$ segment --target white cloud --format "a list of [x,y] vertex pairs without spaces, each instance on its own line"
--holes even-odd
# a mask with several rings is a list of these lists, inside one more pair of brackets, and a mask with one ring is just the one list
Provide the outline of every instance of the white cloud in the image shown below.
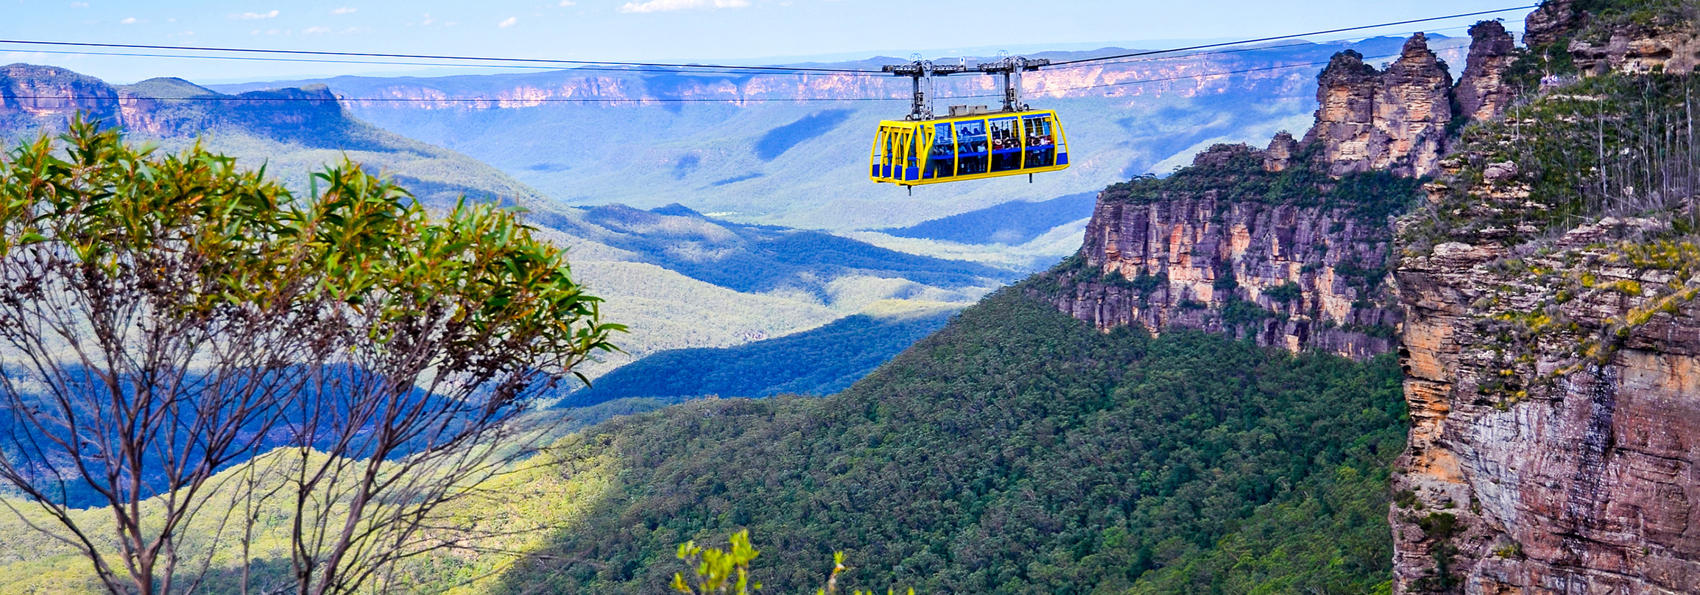
[[428,13],[424,13],[424,18],[423,25],[429,25],[436,21]]
[[277,9],[266,13],[247,12],[240,14],[233,14],[228,18],[239,20],[249,20],[268,19],[277,17],[280,13]]
[[577,4],[571,0],[562,0],[557,6],[564,7],[569,7]]
[[498,23],[498,28],[505,28],[510,27],[517,24],[517,17],[510,17]]
[[339,15],[352,13],[357,12],[358,8],[350,7],[340,7],[331,11],[331,14]]
[[85,8],[89,6],[89,4],[85,2],[73,2],[69,5],[73,8]]
[[133,17],[129,17],[118,21],[122,24],[132,24],[145,23],[145,20],[140,20]]
[[651,0],[643,3],[629,2],[618,8],[619,12],[632,13],[645,13],[679,11],[683,10],[700,9],[742,8],[750,5],[747,0]]
[[304,34],[311,35],[322,35],[330,32],[331,30],[327,27],[321,27],[317,26],[305,29],[301,32]]

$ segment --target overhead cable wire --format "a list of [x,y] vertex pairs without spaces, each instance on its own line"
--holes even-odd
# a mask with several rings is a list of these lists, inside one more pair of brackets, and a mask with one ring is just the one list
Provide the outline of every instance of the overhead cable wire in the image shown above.
[[[1162,53],[1128,59],[1120,59],[1103,63],[1105,64],[1138,64],[1142,63],[1193,58],[1197,57],[1295,48],[1314,47],[1320,49],[1327,49],[1326,42],[1297,41],[1290,43],[1244,47],[1231,47],[1227,49],[1181,53]],[[1466,30],[1470,25],[1415,31],[1406,31],[1394,33],[1387,33],[1382,35],[1407,35],[1419,32],[1430,33],[1439,33]]]
[[[552,98],[508,99],[495,97],[402,98],[394,97],[363,98],[338,96],[335,100],[343,102],[396,103],[676,103],[737,103],[910,101],[908,97],[784,98],[670,98],[654,97],[632,98]],[[1045,90],[1049,92],[1068,92],[1241,74],[1314,67],[1328,64],[1328,60],[1223,71],[1209,72],[1160,78],[1136,80]],[[283,103],[288,102],[328,102],[329,100],[300,97],[263,97],[228,95],[176,97],[151,97],[127,95],[121,98],[160,101]],[[26,96],[4,95],[0,99],[47,99],[102,100],[115,98],[106,96],[62,96],[52,95]],[[938,99],[962,99],[996,97],[1003,96],[995,93],[939,96]],[[1396,57],[1401,54],[1386,54],[1362,58],[1372,60]]]
[[[557,71],[569,70],[556,66],[486,64],[467,65],[463,64],[358,60],[336,60],[305,58],[275,58],[248,56],[222,56],[112,52],[45,50],[16,50],[15,51],[41,54],[171,58],[301,63],[420,66],[454,68],[488,68]],[[582,66],[569,69],[575,71],[642,72],[729,74],[750,74],[744,71],[717,71],[709,69],[682,70],[678,68]],[[798,76],[816,76],[818,73],[778,71],[754,73],[769,76],[787,75]],[[883,75],[883,72],[860,71],[862,75]]]
[[765,102],[836,102],[859,101],[910,101],[910,97],[790,98],[676,98],[654,97],[626,98],[537,98],[515,99],[491,97],[402,98],[398,97],[360,98],[335,96],[334,100],[308,97],[259,97],[231,95],[172,97],[152,97],[135,95],[109,96],[96,95],[76,96],[54,95],[0,95],[0,99],[57,100],[95,101],[117,99],[135,100],[252,103],[320,102],[324,103],[347,102],[400,103],[738,103]]
[[[60,47],[82,47],[116,49],[180,51],[355,58],[382,58],[474,62],[483,64],[496,63],[512,63],[542,65],[611,66],[768,72],[860,74],[886,74],[880,71],[860,69],[795,66],[762,66],[579,60],[426,54],[381,53],[202,46],[181,46],[10,39],[0,39],[0,44]],[[1507,12],[1534,8],[1539,5],[1522,6],[1332,29],[1277,36],[1165,49],[1141,51],[1052,63],[1049,67],[1061,67],[1131,58],[1299,38],[1304,37]],[[430,64],[440,66],[455,66],[455,64]],[[197,57],[176,55],[159,57]]]
[[221,47],[205,46],[178,46],[30,40],[0,39],[0,44],[69,47],[212,52],[345,57],[445,60],[483,62],[509,62],[537,64],[687,68],[699,68],[733,70],[847,73],[877,73],[871,70],[810,67],[722,65],[553,59],[417,54],[380,53]]
[[1535,8],[1540,5],[1523,6],[1408,20],[1361,26],[1316,31],[1278,36],[1165,49],[1144,51],[1115,55],[1080,59],[1050,63],[1050,68],[1129,58],[1190,51],[1194,50],[1250,44],[1312,36],[1361,30],[1391,26],[1443,20],[1473,16],[1477,16]]

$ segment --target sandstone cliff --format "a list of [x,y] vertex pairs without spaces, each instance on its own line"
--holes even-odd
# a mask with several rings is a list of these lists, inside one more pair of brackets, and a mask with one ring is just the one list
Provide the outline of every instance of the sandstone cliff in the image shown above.
[[1514,60],[1515,42],[1499,21],[1484,21],[1469,28],[1472,44],[1465,69],[1456,86],[1454,94],[1459,111],[1455,116],[1464,116],[1475,122],[1484,122],[1496,119],[1503,113],[1515,96],[1515,88],[1505,80],[1504,75]]
[[0,129],[13,134],[62,130],[75,113],[135,132],[161,137],[193,136],[218,127],[236,127],[274,138],[298,142],[308,146],[354,149],[347,137],[334,133],[352,121],[335,96],[324,85],[224,95],[179,79],[152,79],[121,87],[58,67],[15,64],[0,68]]
[[1319,77],[1317,120],[1305,140],[1323,143],[1323,156],[1333,175],[1374,170],[1386,170],[1411,177],[1432,174],[1445,150],[1447,123],[1452,119],[1451,100],[1452,78],[1445,65],[1428,49],[1425,35],[1418,33],[1407,42],[1400,57],[1383,72],[1363,63],[1361,56],[1352,51],[1336,55]]
[[109,118],[117,112],[117,93],[112,87],[97,79],[62,69],[21,64],[12,64],[0,68],[0,118],[15,123],[37,119],[64,119],[80,111],[99,118]]
[[[1685,114],[1699,86],[1689,77],[1654,73],[1631,52],[1599,52],[1592,39],[1632,48],[1649,39],[1688,39],[1657,19],[1585,12],[1568,2],[1550,2],[1530,16],[1527,27],[1536,60],[1549,50],[1569,52],[1580,70],[1597,75],[1529,98],[1498,121],[1467,131],[1429,189],[1426,208],[1399,221],[1399,261],[1393,271],[1404,316],[1400,349],[1413,428],[1394,477],[1395,592],[1495,594],[1623,593],[1693,593],[1700,589],[1700,341],[1700,252],[1695,240],[1700,161]],[[1667,53],[1662,64],[1676,71],[1680,54]]]
[[[1136,323],[1156,332],[1171,327],[1206,329],[1254,339],[1261,344],[1291,349],[1317,348],[1361,359],[1389,351],[1397,316],[1385,278],[1391,240],[1387,217],[1414,189],[1413,183],[1383,173],[1359,174],[1330,189],[1316,169],[1313,149],[1295,155],[1291,137],[1278,138],[1267,151],[1255,151],[1242,145],[1220,145],[1198,157],[1194,165],[1164,180],[1137,180],[1102,192],[1079,254],[1049,277],[1036,292],[1064,311],[1105,329]],[[1337,200],[1348,193],[1362,201]]]
[[1509,35],[1496,22],[1476,26],[1466,76],[1455,91],[1450,75],[1419,33],[1407,41],[1398,60],[1381,72],[1352,50],[1336,54],[1319,78],[1317,119],[1302,142],[1283,131],[1262,151],[1242,146],[1217,146],[1197,157],[1193,166],[1164,179],[1147,178],[1116,185],[1101,193],[1079,254],[1040,283],[1034,291],[1062,310],[1104,329],[1136,323],[1156,333],[1170,326],[1218,331],[1293,350],[1315,348],[1360,359],[1391,351],[1400,316],[1390,286],[1383,282],[1393,252],[1390,218],[1416,199],[1416,177],[1434,173],[1445,150],[1455,92],[1468,97],[1469,115],[1492,118],[1513,96],[1501,78],[1510,63]]

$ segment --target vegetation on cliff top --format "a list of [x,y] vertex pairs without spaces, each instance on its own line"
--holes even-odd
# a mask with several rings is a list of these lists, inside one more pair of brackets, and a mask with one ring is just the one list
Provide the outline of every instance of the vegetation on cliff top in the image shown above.
[[[1700,146],[1693,137],[1698,86],[1692,76],[1654,73],[1597,75],[1531,95],[1499,121],[1466,128],[1456,153],[1444,163],[1449,173],[1431,186],[1431,203],[1402,222],[1399,241],[1406,255],[1425,256],[1449,241],[1471,246],[1497,245],[1506,255],[1483,269],[1485,293],[1468,306],[1481,334],[1492,338],[1490,364],[1500,376],[1475,388],[1504,407],[1551,386],[1555,378],[1610,359],[1644,326],[1674,316],[1700,293],[1694,283],[1700,264],[1694,241],[1700,230],[1695,193],[1700,186]],[[1536,373],[1537,359],[1549,360],[1551,373]],[[1619,312],[1600,319],[1596,311]]]
[[1587,78],[1539,95],[1509,110],[1502,120],[1466,128],[1456,150],[1443,164],[1448,173],[1430,188],[1434,201],[1410,221],[1401,234],[1407,246],[1418,249],[1453,238],[1469,243],[1491,240],[1511,246],[1603,216],[1658,216],[1671,221],[1677,234],[1696,231],[1695,217],[1687,202],[1700,182],[1700,144],[1692,140],[1699,87],[1690,76],[1658,74],[1636,75],[1614,74]]
[[1397,176],[1385,171],[1354,173],[1337,179],[1328,175],[1326,167],[1315,160],[1321,144],[1311,143],[1300,148],[1283,171],[1271,172],[1264,169],[1262,154],[1244,145],[1216,145],[1197,159],[1193,165],[1179,169],[1167,177],[1143,176],[1109,186],[1100,196],[1102,201],[1142,204],[1212,193],[1218,201],[1244,202],[1347,209],[1358,219],[1379,224],[1389,216],[1403,213],[1415,203],[1422,180]]

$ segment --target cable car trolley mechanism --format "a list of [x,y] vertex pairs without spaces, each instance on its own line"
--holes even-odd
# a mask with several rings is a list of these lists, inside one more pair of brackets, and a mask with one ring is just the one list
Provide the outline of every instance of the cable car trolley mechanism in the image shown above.
[[[1013,56],[971,67],[966,64],[938,64],[918,59],[908,64],[884,66],[883,71],[913,78],[912,112],[903,120],[882,120],[870,155],[870,178],[876,182],[912,186],[1025,174],[1056,171],[1068,168],[1067,142],[1055,110],[1032,110],[1021,99],[1021,74],[1049,64],[1049,60]],[[932,110],[933,77],[972,71],[1003,77],[1003,108],[993,113],[988,106],[950,105],[948,115],[936,117]]]

